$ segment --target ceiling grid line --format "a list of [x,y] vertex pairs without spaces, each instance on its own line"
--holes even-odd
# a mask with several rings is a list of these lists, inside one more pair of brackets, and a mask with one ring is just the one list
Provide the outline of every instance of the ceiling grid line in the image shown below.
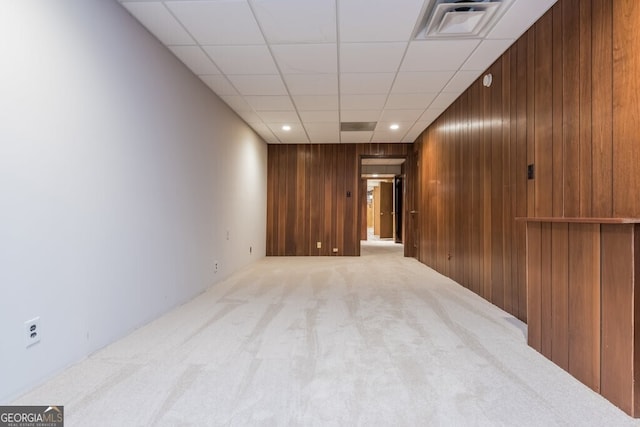
[[[117,0],[152,34],[177,57],[233,110],[268,143],[335,143],[412,142],[557,0],[491,0],[458,2],[453,0],[266,0]],[[378,125],[370,131],[341,132],[340,122],[374,122]],[[465,33],[475,21],[484,23]],[[285,123],[293,127],[289,133],[281,129]],[[397,130],[390,129],[391,123],[399,125]],[[441,24],[432,22],[437,16]]]
[[[285,79],[281,69],[271,47],[267,37],[257,16],[255,12],[254,6],[252,0],[248,0],[247,3],[251,11],[256,22],[260,32],[265,41],[266,46],[277,69],[286,91],[292,102],[296,115],[308,141],[312,141],[311,140],[300,116],[300,114],[296,105],[295,100],[291,94],[290,90]],[[278,139],[282,144],[282,139],[274,134]]]

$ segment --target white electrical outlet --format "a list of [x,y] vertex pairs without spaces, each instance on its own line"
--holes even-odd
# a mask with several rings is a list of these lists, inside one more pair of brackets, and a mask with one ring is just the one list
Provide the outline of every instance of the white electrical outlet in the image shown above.
[[29,320],[24,323],[25,329],[25,345],[27,348],[39,342],[40,342],[41,336],[40,319],[41,318],[37,317]]
[[338,253],[339,249],[338,251],[338,248],[333,248],[333,253]]
[[322,246],[322,244],[319,240],[317,243],[317,247],[319,250]]
[[219,263],[218,261],[214,261],[214,273],[217,273],[219,269]]

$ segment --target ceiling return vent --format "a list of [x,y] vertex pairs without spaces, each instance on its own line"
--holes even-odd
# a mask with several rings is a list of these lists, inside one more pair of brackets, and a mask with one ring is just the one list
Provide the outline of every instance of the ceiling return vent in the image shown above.
[[439,39],[472,38],[484,37],[504,12],[510,0],[435,0],[432,5],[426,12],[425,17],[415,39]]

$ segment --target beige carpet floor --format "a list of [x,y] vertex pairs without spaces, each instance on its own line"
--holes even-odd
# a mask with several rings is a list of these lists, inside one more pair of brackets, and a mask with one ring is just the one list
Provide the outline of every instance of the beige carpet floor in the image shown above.
[[20,404],[65,404],[66,426],[177,426],[181,425],[286,426],[612,426],[640,425],[526,345],[526,326],[508,314],[414,260],[401,257],[401,247],[387,242],[366,243],[360,258],[342,257],[266,258],[213,287],[195,299],[87,358],[13,403]]

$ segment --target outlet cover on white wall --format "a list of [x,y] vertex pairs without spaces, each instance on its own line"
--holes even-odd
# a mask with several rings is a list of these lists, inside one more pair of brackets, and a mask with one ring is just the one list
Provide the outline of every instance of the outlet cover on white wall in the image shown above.
[[24,323],[24,329],[25,345],[27,348],[39,342],[41,338],[40,317],[36,317],[30,320],[29,320]]

